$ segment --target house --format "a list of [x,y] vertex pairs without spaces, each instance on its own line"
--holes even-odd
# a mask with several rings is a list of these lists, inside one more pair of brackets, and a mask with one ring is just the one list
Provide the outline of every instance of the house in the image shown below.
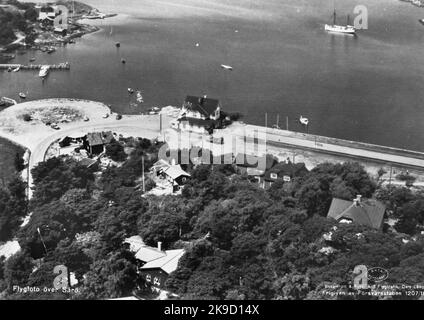
[[213,130],[221,127],[221,123],[222,117],[220,100],[208,98],[205,96],[201,97],[191,96],[187,96],[183,104],[177,121],[172,123],[172,127],[182,130],[191,131],[203,134],[211,134]]
[[105,145],[111,143],[114,138],[113,133],[109,131],[107,132],[100,132],[88,133],[85,141],[84,145],[87,150],[91,155],[98,154],[99,154],[105,151],[104,149]]
[[166,250],[162,250],[162,243],[158,242],[158,247],[152,247],[145,244],[140,236],[134,236],[129,238],[125,239],[124,243],[128,244],[130,251],[134,253],[136,258],[139,263],[138,272],[145,280],[149,284],[153,287],[159,289],[163,289],[168,276],[177,269],[179,260],[185,253],[185,249]]
[[260,180],[261,186],[264,188],[270,187],[273,183],[280,179],[287,183],[291,182],[294,177],[298,177],[303,175],[307,173],[308,171],[304,163],[297,163],[295,164],[289,161],[281,162],[277,164],[271,166],[271,167],[267,166],[267,170]]
[[166,161],[161,159],[154,164],[151,169],[151,173],[155,176],[159,176],[171,183],[173,187],[174,192],[179,190],[181,186],[183,186],[191,176],[191,175],[182,169],[180,165],[170,164]]
[[348,201],[336,198],[333,198],[327,217],[333,218],[342,223],[349,223],[353,222],[362,225],[377,229],[381,229],[386,208],[384,204],[374,199],[364,199],[359,195],[352,201]]

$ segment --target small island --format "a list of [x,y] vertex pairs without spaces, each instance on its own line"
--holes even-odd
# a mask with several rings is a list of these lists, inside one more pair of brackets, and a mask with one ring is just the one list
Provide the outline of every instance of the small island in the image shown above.
[[[114,16],[116,14],[106,14],[88,5],[77,1],[63,0],[43,5],[37,5],[33,3],[22,3],[17,0],[0,0],[0,24],[2,27],[0,30],[0,60],[10,60],[14,58],[14,55],[7,52],[20,48],[40,50],[48,53],[53,52],[55,47],[61,46],[73,42],[73,39],[98,30],[98,27],[82,23],[81,20],[86,19],[102,19]],[[65,27],[54,27],[54,21],[60,13],[60,6],[64,6],[69,10],[68,23]]]

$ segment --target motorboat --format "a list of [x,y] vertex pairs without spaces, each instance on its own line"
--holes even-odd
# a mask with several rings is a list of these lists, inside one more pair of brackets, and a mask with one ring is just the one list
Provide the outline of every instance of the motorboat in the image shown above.
[[232,71],[233,69],[231,66],[222,64],[221,67],[222,68],[226,70],[228,70]]
[[130,94],[133,94],[134,93],[134,89],[130,88],[127,89]]
[[40,68],[39,77],[43,78],[47,76],[49,72],[50,67],[48,65],[44,65]]
[[19,72],[21,67],[19,66],[18,66],[11,71],[13,72]]
[[304,117],[301,115],[299,119],[300,123],[303,125],[307,126],[309,123],[309,119],[305,117]]
[[20,91],[19,96],[20,98],[25,99],[27,98],[25,97],[27,97],[25,93],[21,92]]

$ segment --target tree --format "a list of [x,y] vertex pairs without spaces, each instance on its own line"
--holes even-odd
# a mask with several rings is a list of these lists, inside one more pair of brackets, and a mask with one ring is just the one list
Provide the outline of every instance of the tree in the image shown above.
[[7,284],[9,290],[13,290],[13,285],[21,286],[22,287],[27,286],[29,277],[32,272],[33,266],[33,261],[30,257],[27,252],[21,251],[12,256],[6,261],[4,269],[4,278]]
[[117,251],[100,260],[94,262],[90,267],[90,271],[86,274],[86,278],[82,290],[82,298],[88,299],[111,298],[115,298],[130,295],[136,287],[138,282],[138,278],[135,261],[132,253],[124,251]]
[[122,144],[115,140],[112,140],[106,147],[106,155],[112,159],[112,160],[120,162],[125,161],[127,157],[127,155],[124,151]]
[[16,153],[15,156],[14,161],[14,165],[17,172],[21,172],[25,168],[24,163],[24,161],[22,157],[19,153]]

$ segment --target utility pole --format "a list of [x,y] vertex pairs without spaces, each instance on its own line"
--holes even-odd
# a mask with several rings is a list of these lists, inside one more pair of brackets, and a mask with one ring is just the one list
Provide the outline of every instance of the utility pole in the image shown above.
[[142,156],[142,179],[143,193],[145,193],[145,181],[144,166],[144,156]]
[[267,113],[265,113],[265,126],[267,129]]
[[286,116],[286,130],[289,131],[289,125],[288,116]]
[[43,239],[41,234],[40,229],[41,228],[37,227],[37,230],[40,237],[40,239],[42,243],[46,254],[47,254],[47,251],[46,246]]
[[279,114],[277,114],[277,128],[279,128]]

